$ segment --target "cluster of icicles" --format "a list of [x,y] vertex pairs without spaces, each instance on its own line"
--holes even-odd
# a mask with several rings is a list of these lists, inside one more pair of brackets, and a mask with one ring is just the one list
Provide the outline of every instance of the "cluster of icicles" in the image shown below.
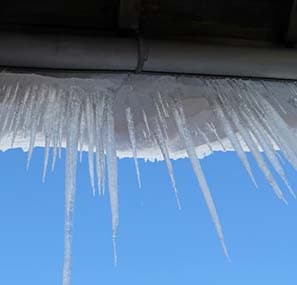
[[[105,183],[108,187],[112,217],[112,236],[116,261],[116,243],[119,220],[119,210],[117,156],[130,156],[134,159],[139,187],[141,187],[141,179],[137,158],[163,159],[167,167],[174,194],[179,208],[180,203],[172,166],[171,159],[185,156],[189,159],[207,205],[226,256],[228,255],[219,218],[198,158],[204,156],[198,151],[207,146],[210,154],[218,144],[220,150],[235,150],[253,182],[257,186],[245,151],[250,151],[278,198],[286,203],[286,199],[270,170],[271,166],[284,182],[291,194],[295,196],[287,180],[281,161],[284,156],[297,170],[297,147],[294,126],[290,124],[297,115],[297,88],[294,82],[254,81],[250,80],[210,78],[188,78],[168,76],[133,75],[96,76],[98,78],[58,78],[36,75],[8,74],[2,73],[0,77],[0,136],[3,149],[21,147],[28,151],[28,166],[35,146],[42,144],[45,148],[43,179],[46,175],[50,153],[52,153],[52,170],[62,148],[66,146],[65,209],[65,245],[63,277],[63,285],[70,285],[72,225],[76,186],[76,176],[78,151],[88,150],[88,158],[91,187],[95,196],[96,188],[100,196],[105,193]],[[204,129],[197,126],[201,123],[190,109],[196,99],[207,103],[203,108],[199,102],[196,110],[205,120]],[[282,151],[281,157],[278,150]]]

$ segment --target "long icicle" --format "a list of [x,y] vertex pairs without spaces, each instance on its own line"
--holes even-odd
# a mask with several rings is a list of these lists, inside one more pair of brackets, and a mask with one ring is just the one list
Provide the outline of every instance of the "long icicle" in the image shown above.
[[96,146],[96,167],[97,177],[98,189],[99,195],[104,194],[105,184],[105,156],[104,149],[103,128],[104,117],[105,107],[106,96],[104,93],[101,97],[99,92],[98,90],[97,99],[98,97],[98,102],[100,102],[95,105],[95,113],[96,139],[95,148]]
[[[278,198],[282,200],[283,202],[287,204],[287,202],[283,195],[283,194],[266,164],[264,159],[261,154],[258,148],[257,141],[256,143],[248,130],[247,130],[241,121],[239,116],[235,110],[235,101],[232,108],[230,105],[231,109],[229,111],[231,117],[240,134],[243,138],[258,164],[258,165],[262,172],[274,191]],[[230,96],[228,98],[230,103],[234,99]]]
[[86,109],[85,111],[87,124],[88,144],[88,155],[89,173],[92,190],[94,197],[95,195],[95,189],[94,168],[94,135],[95,127],[94,116],[93,99],[90,95],[86,97]]
[[109,190],[110,200],[112,219],[112,237],[114,252],[114,261],[115,267],[117,264],[117,248],[116,243],[119,221],[119,212],[118,189],[118,184],[117,161],[115,140],[114,120],[113,109],[113,94],[109,93],[107,96],[107,100],[106,104],[107,110],[106,114],[107,132],[107,145],[106,143],[107,151],[107,159],[108,181],[108,186]]
[[169,102],[171,106],[173,114],[178,130],[186,148],[187,153],[193,169],[195,173],[197,179],[200,185],[201,189],[203,195],[213,220],[219,238],[224,252],[227,258],[230,260],[227,248],[225,244],[224,236],[219,218],[216,209],[215,204],[212,197],[207,183],[204,175],[199,161],[197,157],[192,139],[186,124],[185,116],[183,110],[179,97],[174,96],[174,98],[170,98]]
[[245,153],[243,150],[239,140],[232,128],[221,107],[218,102],[215,101],[214,111],[221,123],[223,127],[226,134],[235,150],[243,165],[248,173],[250,178],[254,184],[257,189],[258,187],[250,166],[249,162]]
[[[288,161],[297,169],[297,149],[294,118],[295,110],[291,111],[288,104],[288,111],[283,108],[288,103],[297,108],[290,99],[296,99],[297,93],[295,83],[287,83],[289,92],[282,98],[274,98],[275,93],[281,91],[280,83],[272,82],[232,79],[198,79],[199,84],[203,83],[207,90],[206,94],[213,98],[216,116],[214,122],[212,116],[206,119],[214,136],[204,132],[203,120],[195,125],[191,119],[196,117],[195,104],[190,105],[195,96],[190,95],[185,111],[179,96],[179,88],[182,81],[172,79],[173,88],[163,83],[147,92],[144,81],[140,79],[140,96],[131,99],[144,98],[142,106],[139,102],[135,102],[139,110],[129,103],[130,107],[125,110],[125,97],[118,99],[114,105],[114,97],[118,90],[110,86],[108,81],[90,80],[85,84],[79,79],[60,79],[40,76],[30,77],[15,75],[7,79],[4,74],[0,81],[0,139],[7,136],[12,145],[18,145],[28,141],[28,166],[35,146],[45,145],[45,154],[43,178],[45,178],[51,147],[53,146],[52,168],[54,167],[58,151],[66,145],[65,210],[65,248],[63,274],[63,285],[70,285],[72,230],[76,180],[77,152],[80,141],[83,148],[88,142],[91,183],[94,191],[95,184],[94,169],[94,148],[96,152],[96,167],[99,193],[104,193],[105,177],[105,164],[107,164],[107,173],[112,219],[112,238],[114,249],[114,260],[117,264],[116,242],[119,222],[118,172],[117,165],[117,145],[120,156],[130,148],[122,131],[126,131],[125,120],[128,124],[128,132],[139,184],[141,184],[137,156],[146,153],[146,146],[150,155],[159,146],[168,171],[173,188],[178,199],[172,164],[169,156],[175,157],[176,151],[186,152],[194,171],[226,255],[228,255],[219,218],[196,152],[193,133],[197,130],[195,141],[198,146],[202,146],[200,139],[204,139],[211,152],[215,150],[212,146],[213,140],[220,142],[221,134],[217,128],[219,122],[232,147],[238,154],[252,180],[256,184],[245,151],[250,150],[261,170],[279,198],[286,201],[269,166],[271,165],[290,190],[292,190],[286,179],[285,170],[275,150],[280,148]],[[137,136],[137,148],[135,129],[137,122],[137,129],[143,125],[143,135]],[[168,98],[169,89],[178,92]],[[175,124],[177,128],[176,136],[171,133]],[[226,141],[221,141],[222,148],[227,147]],[[152,101],[147,108],[148,98]],[[189,96],[184,96],[182,100],[187,100]],[[155,119],[157,124],[150,125]],[[120,140],[116,146],[116,138]],[[121,105],[122,110],[117,109]]]
[[179,197],[178,191],[176,186],[176,182],[174,176],[172,164],[170,158],[167,144],[165,139],[163,136],[161,128],[157,118],[155,117],[151,120],[153,121],[154,131],[155,138],[158,144],[160,149],[167,168],[167,169],[171,183],[175,196],[177,204],[178,209],[181,210],[181,203]]
[[72,246],[72,237],[73,219],[75,198],[76,186],[77,151],[79,132],[79,122],[80,104],[78,96],[76,97],[75,91],[72,91],[70,95],[68,108],[67,121],[68,126],[66,140],[66,158],[65,167],[66,171],[65,184],[65,214],[64,237],[64,252],[63,275],[63,285],[71,285],[71,280]]

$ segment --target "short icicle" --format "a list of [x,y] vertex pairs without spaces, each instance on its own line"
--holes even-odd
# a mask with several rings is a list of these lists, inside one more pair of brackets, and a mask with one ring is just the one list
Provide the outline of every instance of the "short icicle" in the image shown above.
[[130,141],[132,149],[133,157],[134,162],[136,171],[137,179],[139,188],[141,188],[141,180],[139,166],[137,156],[137,150],[136,139],[135,126],[133,118],[133,113],[132,115],[131,107],[127,107],[126,110],[126,116],[128,131]]

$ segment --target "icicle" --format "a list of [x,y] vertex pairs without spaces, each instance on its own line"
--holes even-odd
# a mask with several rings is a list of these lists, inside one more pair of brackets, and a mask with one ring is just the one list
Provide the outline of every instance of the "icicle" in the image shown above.
[[[271,165],[286,185],[291,193],[295,195],[287,180],[285,171],[278,148],[282,151],[283,156],[297,171],[297,149],[294,111],[297,105],[297,94],[296,83],[286,82],[286,91],[282,83],[234,79],[199,79],[191,80],[205,96],[198,96],[198,102],[194,102],[195,96],[184,91],[193,89],[184,88],[183,84],[184,80],[179,80],[175,77],[169,80],[156,81],[152,86],[140,77],[135,82],[132,74],[128,80],[88,79],[51,78],[34,75],[17,75],[9,76],[3,74],[0,78],[0,139],[5,137],[4,148],[8,147],[11,139],[11,145],[27,147],[23,142],[29,142],[27,166],[29,166],[34,147],[41,144],[45,146],[44,163],[42,177],[43,182],[47,172],[50,150],[53,146],[52,171],[54,168],[57,156],[61,157],[61,148],[66,146],[65,213],[65,249],[63,279],[63,285],[70,284],[72,225],[75,190],[75,176],[77,164],[77,150],[81,159],[83,147],[88,146],[88,155],[89,171],[92,189],[95,194],[96,171],[99,195],[105,192],[105,169],[106,167],[112,219],[112,239],[115,265],[117,261],[116,243],[119,219],[117,148],[121,156],[129,151],[129,144],[132,151],[139,187],[141,182],[137,158],[141,155],[159,158],[159,151],[155,156],[151,153],[159,147],[162,158],[166,165],[172,187],[175,193],[178,207],[180,204],[170,156],[177,157],[186,153],[191,163],[224,250],[228,257],[220,222],[209,189],[196,153],[196,146],[204,152],[204,141],[213,153],[213,144],[209,137],[210,134],[223,148],[227,147],[218,128],[219,123],[232,148],[236,151],[253,183],[257,186],[244,149],[250,150],[264,176],[278,197],[286,202],[269,166]],[[186,101],[189,121],[187,122],[179,96],[168,97],[168,91],[178,87],[182,88],[184,94],[182,99]],[[202,113],[194,114],[196,105],[205,97],[213,104],[215,119],[208,110],[204,115],[203,104],[196,110]],[[133,106],[130,102],[127,109],[116,109],[123,107],[129,98],[124,96],[134,96],[139,90],[144,93],[133,98]],[[114,97],[124,84],[128,85],[129,91],[122,92],[115,102]],[[275,93],[285,91],[285,97],[277,98]],[[207,120],[210,132],[201,124]],[[124,134],[126,121],[128,126],[128,136]],[[196,115],[203,120],[195,124]],[[174,133],[174,122],[178,132]],[[198,142],[194,144],[192,134]],[[136,142],[136,122],[138,133]]]
[[45,182],[45,180],[47,172],[47,168],[49,156],[49,144],[50,144],[49,140],[49,136],[47,133],[45,136],[45,151],[44,164],[43,169],[42,182]]
[[144,110],[142,110],[142,113],[145,126],[148,133],[149,138],[151,135],[150,127],[149,126],[147,116]]
[[[59,124],[58,129],[58,156],[61,160],[62,147],[63,135],[64,129],[66,133],[68,128],[67,125],[65,123],[64,119],[63,121],[63,116],[60,116]],[[64,104],[62,106],[62,112],[67,112],[67,101],[65,99],[60,103],[64,102]],[[70,94],[66,94],[66,96],[68,95]]]
[[51,87],[46,87],[50,90],[46,96],[47,97],[44,103],[45,107],[44,109],[44,113],[40,122],[41,126],[43,126],[43,130],[45,139],[45,143],[44,152],[45,153],[42,180],[44,183],[46,178],[48,163],[50,146],[55,134],[55,120],[51,119],[53,118],[57,118],[57,107],[55,103],[56,101],[56,89],[55,89]]
[[143,128],[142,130],[142,135],[145,140],[148,139],[148,135],[147,135],[145,130]]
[[139,188],[141,188],[141,181],[139,167],[137,157],[137,148],[136,144],[135,127],[132,114],[131,109],[129,106],[127,109],[126,107],[126,121],[127,119],[128,132],[132,150],[135,167],[136,171],[138,184]]
[[214,123],[207,123],[207,126],[210,132],[212,132],[215,136],[217,140],[220,144],[222,148],[223,151],[226,151],[225,147],[221,139],[218,134],[214,125],[212,124]]
[[52,157],[52,162],[51,171],[53,172],[55,168],[56,161],[57,155],[57,148],[56,144],[57,144],[56,140],[54,140],[54,145]]
[[54,113],[53,106],[52,102],[50,101],[54,100],[54,93],[56,92],[51,89],[50,91],[47,85],[42,84],[39,88],[38,90],[38,94],[37,96],[41,98],[41,99],[37,108],[38,108],[37,115],[37,124],[38,132],[48,132],[50,135],[52,132],[52,122],[53,121],[48,118],[49,113]]
[[93,193],[94,197],[95,195],[95,190],[94,169],[94,136],[93,138],[95,128],[94,123],[94,111],[91,96],[87,96],[86,101],[86,117],[87,123],[88,143],[88,154],[89,172],[91,185]]
[[44,96],[47,91],[42,86],[40,92],[38,92],[38,87],[36,86],[32,91],[34,90],[32,98],[34,102],[31,106],[30,113],[26,115],[30,118],[27,119],[27,126],[25,131],[29,129],[30,129],[30,140],[28,153],[27,166],[27,171],[29,168],[31,159],[34,147],[35,147],[35,142],[39,124],[38,123],[40,119],[40,117],[43,112],[42,106],[46,97],[47,96]]
[[[261,116],[259,115],[262,119],[263,124],[257,120],[252,113],[251,109],[246,105],[243,106],[247,114],[242,113],[248,123],[249,123],[250,127],[253,131],[262,147],[270,162],[287,187],[292,196],[296,199],[296,196],[293,190],[289,184],[286,177],[284,170],[279,161],[272,144],[269,136],[266,131],[265,126],[266,121],[263,119],[265,115]],[[248,93],[248,87],[244,86],[243,90],[246,90],[246,93],[242,96],[247,99],[248,103],[253,107],[254,102],[251,97]],[[275,133],[271,127],[271,126],[266,127],[270,132],[275,139],[279,142],[279,138],[276,138]],[[259,110],[255,110],[255,114],[259,114]],[[292,157],[287,159],[292,161]],[[257,103],[256,107],[259,106]],[[286,147],[283,148],[286,149]],[[293,164],[294,166],[294,161]]]
[[1,138],[2,136],[4,131],[9,131],[13,122],[17,112],[14,112],[14,110],[18,104],[16,102],[18,99],[19,83],[18,81],[17,83],[12,94],[12,96],[10,92],[9,103],[7,106],[7,108],[5,111],[6,115],[3,126],[2,133]]
[[259,187],[258,186],[256,182],[249,163],[245,153],[243,150],[239,140],[238,139],[231,126],[228,119],[224,114],[224,112],[219,104],[215,101],[214,111],[222,125],[225,132],[231,143],[242,163],[246,170],[249,175],[250,178],[254,184],[257,189]]
[[7,105],[8,101],[10,98],[12,90],[12,86],[10,84],[9,86],[5,85],[6,86],[3,86],[4,95],[3,97],[3,101],[1,103],[2,106],[0,107],[6,107],[7,109]]
[[[275,85],[270,85],[272,84],[264,81],[262,81],[263,85],[269,93],[270,93],[274,96],[270,96],[270,98],[274,104],[283,114],[287,114],[287,112],[282,105],[276,98],[276,94],[277,95],[274,90]],[[291,83],[287,83],[287,88],[294,92],[292,88],[291,90]],[[277,83],[280,84],[280,83],[281,82]]]
[[[266,133],[265,126],[275,140],[275,132],[271,128],[268,123],[265,119],[265,114],[262,110],[259,104],[259,101],[255,102],[253,97],[249,93],[245,93],[242,97],[241,92],[245,90],[249,91],[249,87],[246,83],[238,85],[240,89],[233,85],[233,92],[236,90],[242,102],[239,105],[242,109],[239,114],[245,121],[248,125],[251,130],[252,130],[252,134],[263,149],[272,165],[284,181],[292,195],[294,196],[292,190],[287,181],[283,170],[276,156],[275,156],[273,147],[271,141]],[[282,195],[279,188],[273,178],[265,164],[264,159],[262,163],[258,163],[264,174],[270,183],[278,195]],[[245,133],[250,137],[250,143],[252,143],[253,139],[249,132]],[[232,102],[234,98],[229,98],[228,102]],[[238,107],[238,103],[233,102],[233,105]],[[253,110],[257,116],[256,120],[252,111]],[[254,150],[257,151],[257,145],[255,145]],[[261,167],[267,168],[264,172]],[[257,156],[262,159],[260,154]],[[258,120],[262,121],[261,125]],[[254,96],[258,96],[257,94]],[[239,120],[239,118],[236,119]]]
[[167,128],[168,128],[166,120],[161,111],[159,104],[156,99],[153,98],[153,102],[156,110],[157,111],[157,115],[162,127],[163,137],[164,135],[165,139],[168,139]]
[[276,125],[273,117],[271,122],[270,119],[267,119],[262,107],[261,106],[254,96],[250,96],[247,92],[247,98],[250,102],[250,103],[255,105],[255,106],[254,110],[257,115],[257,117],[261,123],[264,129],[265,128],[272,138],[280,147],[286,158],[297,171],[297,160],[296,155],[294,152],[287,143],[284,137],[283,138],[283,134],[278,134],[283,132],[281,131],[283,130],[275,131]]
[[92,104],[90,96],[86,96],[86,108],[85,113],[87,125],[88,148],[88,158],[89,170],[89,174],[91,186],[93,193],[94,196],[95,194],[94,173],[94,155],[93,157],[94,151],[94,141],[93,137],[94,131],[94,124],[93,113]]
[[169,116],[167,108],[166,108],[164,103],[163,98],[160,91],[157,91],[157,98],[163,112],[164,116],[168,118]]
[[207,145],[209,149],[210,153],[213,153],[214,151],[208,138],[206,134],[199,128],[197,128],[198,133],[204,138],[205,142]]
[[83,155],[83,145],[82,141],[80,141],[79,146],[79,162],[82,163]]
[[161,128],[157,119],[158,118],[152,118],[154,129],[155,138],[159,146],[165,162],[173,189],[175,194],[177,205],[179,210],[181,210],[181,205],[177,188],[174,176],[172,164],[170,160],[168,148],[166,141],[163,136],[162,133]]
[[[259,150],[258,149],[257,145],[253,140],[253,139],[250,134],[245,128],[240,121],[239,117],[233,109],[229,110],[229,112],[231,115],[233,121],[250,150],[267,180],[270,184],[272,188],[275,192],[278,198],[282,200],[286,203],[288,203],[287,202],[283,196],[283,194],[279,187],[275,181],[266,164]],[[231,95],[229,98],[230,102],[232,100]]]
[[24,120],[22,117],[24,113],[25,107],[26,109],[26,104],[31,91],[31,87],[28,87],[26,90],[19,107],[19,110],[16,117],[13,131],[13,135],[11,143],[11,147],[13,147],[19,130],[23,128]]
[[96,128],[96,168],[98,185],[98,189],[99,195],[104,194],[105,190],[105,155],[104,150],[103,129],[103,123],[105,108],[106,101],[105,94],[101,96],[100,97],[98,93],[98,104],[96,104],[95,109],[95,114],[96,118],[95,122]]
[[5,133],[7,125],[11,116],[12,110],[11,110],[13,105],[12,104],[14,101],[16,97],[18,87],[17,89],[16,87],[14,92],[12,92],[13,86],[7,86],[7,87],[5,90],[4,100],[1,110],[0,129],[0,141],[1,141]]
[[107,99],[107,115],[106,119],[107,125],[107,160],[108,180],[108,184],[110,199],[112,218],[112,236],[114,251],[114,260],[116,266],[117,264],[117,258],[116,243],[117,235],[119,220],[119,213],[118,190],[118,184],[117,163],[116,150],[115,139],[114,126],[113,103],[113,99],[112,94],[108,94],[106,99]]
[[70,285],[71,277],[72,249],[71,251],[72,241],[72,237],[73,219],[75,198],[76,186],[76,178],[77,156],[78,141],[79,131],[79,119],[80,107],[79,98],[75,96],[77,94],[72,91],[70,95],[69,102],[69,107],[67,117],[67,122],[68,130],[67,128],[66,147],[66,158],[65,167],[66,171],[65,184],[65,214],[64,253],[63,276],[63,285]]
[[84,124],[83,126],[84,120],[84,112],[82,112],[80,120],[80,126],[79,143],[79,160],[81,164],[82,161],[83,153],[84,133]]
[[288,182],[284,171],[275,154],[275,152],[271,143],[269,139],[266,134],[266,132],[257,121],[253,116],[252,114],[246,115],[248,114],[242,113],[242,114],[248,123],[249,122],[250,129],[251,129],[253,133],[256,137],[268,159],[273,167],[277,173],[282,179],[293,197],[296,198],[296,196]]
[[31,114],[27,114],[31,117],[28,119],[28,123],[30,131],[30,140],[28,153],[27,166],[27,171],[29,168],[31,159],[33,151],[35,144],[36,137],[38,124],[37,125],[38,119],[38,111],[40,111],[40,109],[38,108],[41,104],[39,103],[44,99],[43,96],[39,96],[36,94],[37,90],[35,90],[34,95],[35,95],[33,100],[36,101],[34,105],[30,111],[33,113]]
[[261,105],[265,114],[266,118],[272,123],[274,124],[274,129],[278,129],[279,135],[286,139],[286,143],[294,152],[296,158],[297,152],[296,140],[292,133],[289,129],[287,125],[281,117],[274,109],[262,96],[259,95],[255,98],[257,98],[257,103]]
[[180,135],[183,141],[186,148],[187,153],[191,163],[197,179],[200,185],[204,198],[206,202],[214,223],[219,238],[223,249],[226,256],[229,260],[229,255],[225,244],[224,237],[222,229],[220,222],[213,199],[210,192],[199,161],[197,158],[192,139],[186,126],[185,116],[183,110],[181,103],[179,102],[179,98],[175,97],[176,98],[171,98],[170,102],[174,118]]
[[52,167],[52,171],[54,170],[58,153],[58,148],[61,149],[60,147],[60,143],[62,139],[61,136],[62,130],[61,132],[62,118],[61,113],[63,113],[65,107],[64,104],[65,104],[63,98],[64,91],[62,89],[59,89],[58,93],[57,91],[56,105],[55,103],[56,115],[57,117],[55,121],[54,128],[53,150]]

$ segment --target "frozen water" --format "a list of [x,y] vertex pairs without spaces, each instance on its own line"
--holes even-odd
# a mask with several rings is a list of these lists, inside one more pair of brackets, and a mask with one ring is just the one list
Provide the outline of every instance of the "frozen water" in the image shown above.
[[154,129],[154,136],[159,146],[163,156],[164,161],[165,161],[168,172],[171,182],[175,195],[177,203],[178,209],[181,210],[181,205],[175,180],[173,170],[172,164],[170,160],[167,142],[166,141],[162,133],[160,125],[156,117],[154,117],[153,119],[152,117],[152,122]]
[[249,175],[251,179],[255,186],[255,187],[259,188],[256,182],[249,163],[246,155],[241,145],[237,135],[235,134],[229,121],[221,107],[216,100],[214,103],[214,111],[217,116],[222,123],[223,128],[225,133],[228,137],[233,147],[240,159],[242,163]]
[[187,126],[183,108],[179,97],[175,97],[170,100],[171,105],[173,114],[177,127],[179,133],[181,137],[186,148],[187,152],[189,158],[193,169],[199,183],[205,200],[208,207],[214,223],[216,228],[217,233],[221,242],[225,255],[229,258],[228,252],[225,244],[224,237],[219,219],[213,199],[209,190],[209,188],[205,178],[200,164],[197,158],[193,142]]
[[137,149],[135,133],[135,126],[134,124],[132,112],[130,107],[126,108],[126,120],[127,118],[128,131],[132,149],[133,157],[135,165],[135,166],[139,188],[141,188],[141,181],[140,174],[137,157]]
[[94,196],[95,194],[95,189],[94,168],[94,136],[95,130],[94,115],[93,102],[93,97],[91,96],[87,96],[86,99],[86,112],[85,110],[87,124],[87,128],[88,146],[88,154],[89,172],[91,185],[93,193]]
[[118,191],[118,183],[117,162],[115,140],[115,132],[113,108],[113,95],[110,93],[107,97],[106,107],[107,111],[106,112],[107,138],[106,136],[107,141],[106,145],[107,145],[106,155],[107,155],[108,182],[108,186],[110,198],[111,211],[112,215],[112,237],[114,249],[114,258],[115,266],[117,263],[116,242],[119,220],[119,214]]
[[286,194],[282,192],[276,176],[285,184],[293,196],[296,196],[286,177],[280,158],[285,159],[297,170],[297,145],[296,140],[297,118],[297,88],[295,82],[257,81],[226,78],[182,77],[159,75],[105,74],[94,74],[87,78],[78,75],[74,78],[67,76],[62,78],[29,74],[15,74],[1,73],[0,78],[0,150],[19,147],[28,152],[28,168],[35,146],[45,147],[45,154],[42,179],[45,179],[50,159],[54,170],[56,159],[61,156],[61,148],[66,147],[65,208],[65,230],[63,280],[64,285],[70,285],[71,267],[71,245],[76,182],[76,169],[78,152],[88,151],[88,158],[90,182],[93,193],[98,189],[99,194],[104,194],[106,183],[108,187],[112,220],[112,236],[115,265],[117,261],[116,244],[119,222],[119,206],[117,158],[133,157],[139,188],[141,183],[138,159],[153,160],[164,160],[179,209],[180,203],[171,159],[188,158],[195,174],[226,256],[228,254],[219,217],[199,160],[216,151],[235,151],[255,186],[258,186],[245,152],[250,151],[278,198],[287,203]]
[[72,90],[71,95],[67,101],[68,105],[66,117],[67,127],[68,125],[66,136],[66,161],[65,166],[66,170],[65,185],[65,210],[64,249],[63,279],[63,285],[70,285],[71,277],[71,261],[72,251],[71,253],[72,236],[73,218],[75,197],[76,187],[76,172],[77,158],[78,136],[79,114],[81,110],[80,98],[76,92],[76,90]]

